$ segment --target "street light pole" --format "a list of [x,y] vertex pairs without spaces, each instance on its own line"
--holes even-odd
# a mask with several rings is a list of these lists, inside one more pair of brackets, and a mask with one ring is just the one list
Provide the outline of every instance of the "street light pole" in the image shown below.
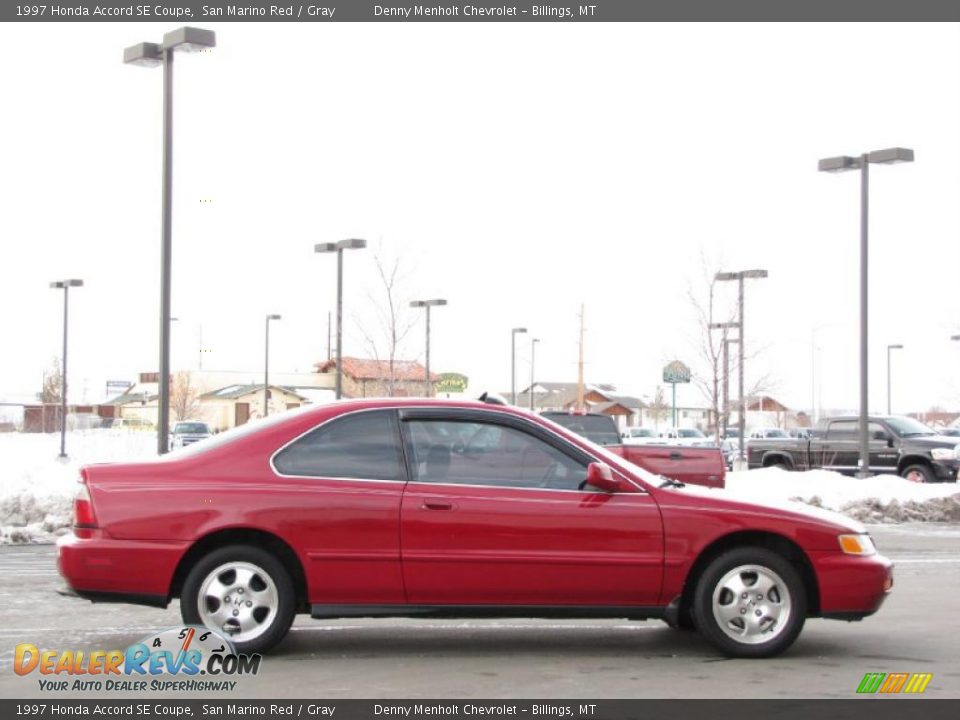
[[905,347],[901,344],[893,344],[887,346],[887,416],[892,414],[891,405],[891,351],[895,349],[902,349]]
[[522,327],[513,328],[511,332],[511,403],[515,406],[517,402],[516,387],[516,377],[515,368],[516,354],[515,339],[517,333],[527,333],[527,329]]
[[718,272],[715,276],[716,281],[727,281],[736,280],[738,284],[738,316],[739,338],[739,365],[738,369],[739,399],[738,407],[739,411],[738,423],[739,445],[739,460],[744,461],[746,400],[744,392],[745,329],[744,314],[744,279],[760,279],[768,277],[768,271],[760,269],[735,272]]
[[343,276],[343,250],[348,249],[361,249],[366,247],[366,240],[360,239],[347,239],[334,243],[317,243],[313,249],[318,253],[324,253],[337,252],[337,295],[336,318],[336,365],[335,388],[335,398],[339,400],[342,396],[342,298]]
[[70,287],[83,287],[83,281],[78,279],[69,279],[69,280],[50,282],[50,288],[63,289],[63,338],[61,372],[61,416],[60,420],[61,438],[59,458],[66,459],[65,444],[66,419],[67,411],[67,363],[68,341],[68,296]]
[[269,353],[270,331],[270,324],[271,320],[280,320],[282,315],[276,314],[267,314],[265,320],[265,351],[264,374],[264,411],[263,416],[266,417],[269,415]]
[[430,372],[430,310],[432,306],[443,306],[447,305],[447,300],[443,299],[434,299],[430,300],[414,301],[410,302],[410,307],[421,307],[425,308],[426,314],[426,334],[425,367],[426,373],[425,377],[426,389],[426,397],[433,397],[432,384]]
[[531,356],[530,377],[529,404],[529,409],[532,413],[534,409],[534,396],[533,389],[535,381],[535,350],[536,344],[540,342],[540,338],[531,338]]
[[732,329],[738,329],[741,325],[736,322],[711,323],[707,326],[710,330],[717,329],[724,330],[722,337],[723,366],[722,403],[722,424],[719,417],[717,423],[718,427],[717,436],[720,440],[725,438],[719,438],[721,424],[725,435],[727,426],[729,421],[729,344],[739,342],[736,338],[732,339],[727,337],[727,330]]
[[861,182],[860,203],[861,226],[860,226],[860,367],[859,448],[858,478],[870,477],[869,448],[868,349],[868,269],[869,173],[869,165],[873,163],[880,164],[891,164],[914,161],[914,151],[904,148],[890,148],[864,153],[857,157],[843,156],[821,159],[818,164],[818,170],[825,172],[840,172],[860,169]]
[[126,48],[124,52],[124,64],[150,66],[163,65],[163,103],[162,178],[161,255],[160,350],[158,388],[158,454],[165,454],[169,449],[170,371],[170,334],[172,251],[172,212],[173,132],[173,72],[174,50],[198,52],[215,47],[215,32],[189,27],[183,27],[163,35],[162,43],[142,43]]

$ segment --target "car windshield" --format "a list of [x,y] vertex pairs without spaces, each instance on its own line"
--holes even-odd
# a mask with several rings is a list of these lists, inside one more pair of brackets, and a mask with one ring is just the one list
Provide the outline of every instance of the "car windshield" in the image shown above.
[[633,429],[630,433],[631,437],[655,437],[655,433],[651,429],[642,428],[640,429]]
[[190,423],[179,423],[175,426],[174,433],[177,434],[208,434],[210,431],[206,423],[198,422],[192,422]]
[[678,432],[678,437],[683,438],[704,438],[705,436],[700,430],[696,429],[679,429]]
[[778,429],[771,429],[762,432],[761,436],[767,438],[788,438],[789,436],[785,431]]
[[899,416],[886,419],[887,424],[901,437],[933,436],[937,433],[923,423],[908,417]]

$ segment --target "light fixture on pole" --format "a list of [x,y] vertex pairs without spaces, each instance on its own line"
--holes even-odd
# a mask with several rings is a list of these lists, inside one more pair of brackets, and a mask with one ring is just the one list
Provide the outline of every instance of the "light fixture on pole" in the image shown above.
[[857,157],[843,156],[820,159],[817,170],[825,172],[841,172],[859,169],[861,178],[860,207],[861,224],[860,229],[860,369],[859,446],[859,462],[857,476],[861,478],[869,477],[868,382],[868,275],[869,164],[891,164],[914,161],[914,150],[896,147],[864,153]]
[[283,318],[278,314],[268,314],[265,318],[265,352],[264,375],[264,408],[263,417],[269,416],[269,354],[270,332],[270,322],[273,320],[280,320]]
[[69,279],[67,280],[51,282],[50,288],[63,290],[63,340],[61,370],[61,413],[60,422],[61,440],[59,457],[63,459],[67,458],[65,450],[65,440],[67,405],[67,372],[68,328],[68,307],[69,287],[82,287],[84,283],[79,279]]
[[516,341],[516,335],[519,333],[527,333],[527,329],[523,327],[518,327],[511,330],[511,403],[515,406],[517,402],[516,387],[516,375],[515,371],[516,357],[516,349],[515,345]]
[[738,408],[739,460],[744,461],[745,443],[745,428],[746,400],[744,392],[744,355],[745,351],[744,318],[744,279],[762,279],[768,277],[768,271],[761,269],[733,272],[718,272],[715,276],[716,281],[738,281],[738,315],[739,337],[739,358],[738,377],[739,395]]
[[160,365],[158,383],[158,454],[165,454],[169,449],[170,371],[170,336],[172,245],[171,225],[172,221],[173,108],[173,63],[175,51],[199,52],[215,47],[215,33],[204,29],[183,27],[165,34],[160,44],[143,42],[125,49],[123,59],[125,64],[145,66],[163,65],[163,115],[161,269]]
[[534,395],[535,373],[535,352],[536,344],[540,342],[540,338],[531,338],[531,349],[530,372],[530,387],[528,392],[529,400],[529,409],[532,413],[534,409]]
[[361,249],[366,247],[366,240],[360,239],[347,239],[334,243],[319,243],[314,246],[315,253],[326,253],[337,252],[337,298],[336,321],[336,364],[335,387],[335,398],[339,400],[342,396],[342,299],[343,277],[343,250],[348,249]]
[[443,299],[434,299],[430,300],[414,301],[410,302],[410,307],[421,307],[426,309],[426,332],[425,371],[426,397],[433,397],[432,382],[430,372],[430,309],[434,306],[443,306],[447,305],[447,300]]
[[891,351],[897,349],[902,349],[905,347],[901,344],[891,344],[887,346],[887,415],[892,415],[891,406],[891,394],[892,396],[891,387],[892,382],[891,379]]

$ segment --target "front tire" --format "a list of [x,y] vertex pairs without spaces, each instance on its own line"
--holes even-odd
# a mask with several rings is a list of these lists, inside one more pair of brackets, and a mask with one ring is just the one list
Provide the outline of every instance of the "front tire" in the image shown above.
[[937,481],[932,470],[929,466],[922,464],[915,464],[905,468],[901,474],[902,477],[908,481],[920,483],[932,483]]
[[289,573],[275,556],[260,548],[243,545],[233,545],[217,549],[200,559],[187,575],[180,598],[181,613],[184,623],[206,627],[217,632],[233,643],[237,651],[243,653],[266,652],[282,640],[291,626],[295,612],[295,591]]
[[696,626],[708,641],[728,656],[742,658],[761,658],[776,655],[784,651],[796,640],[804,625],[807,609],[807,600],[804,585],[796,569],[782,556],[765,548],[743,547],[725,552],[710,563],[697,582],[694,597],[693,612]]

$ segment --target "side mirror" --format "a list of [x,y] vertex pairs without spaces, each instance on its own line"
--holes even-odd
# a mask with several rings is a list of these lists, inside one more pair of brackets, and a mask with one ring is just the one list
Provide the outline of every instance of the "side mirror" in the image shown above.
[[613,493],[618,492],[621,488],[620,482],[615,476],[611,468],[603,463],[595,462],[588,464],[586,482],[587,484],[603,491]]
[[889,435],[885,431],[881,430],[878,430],[873,433],[873,439],[880,441],[886,441],[890,439]]

